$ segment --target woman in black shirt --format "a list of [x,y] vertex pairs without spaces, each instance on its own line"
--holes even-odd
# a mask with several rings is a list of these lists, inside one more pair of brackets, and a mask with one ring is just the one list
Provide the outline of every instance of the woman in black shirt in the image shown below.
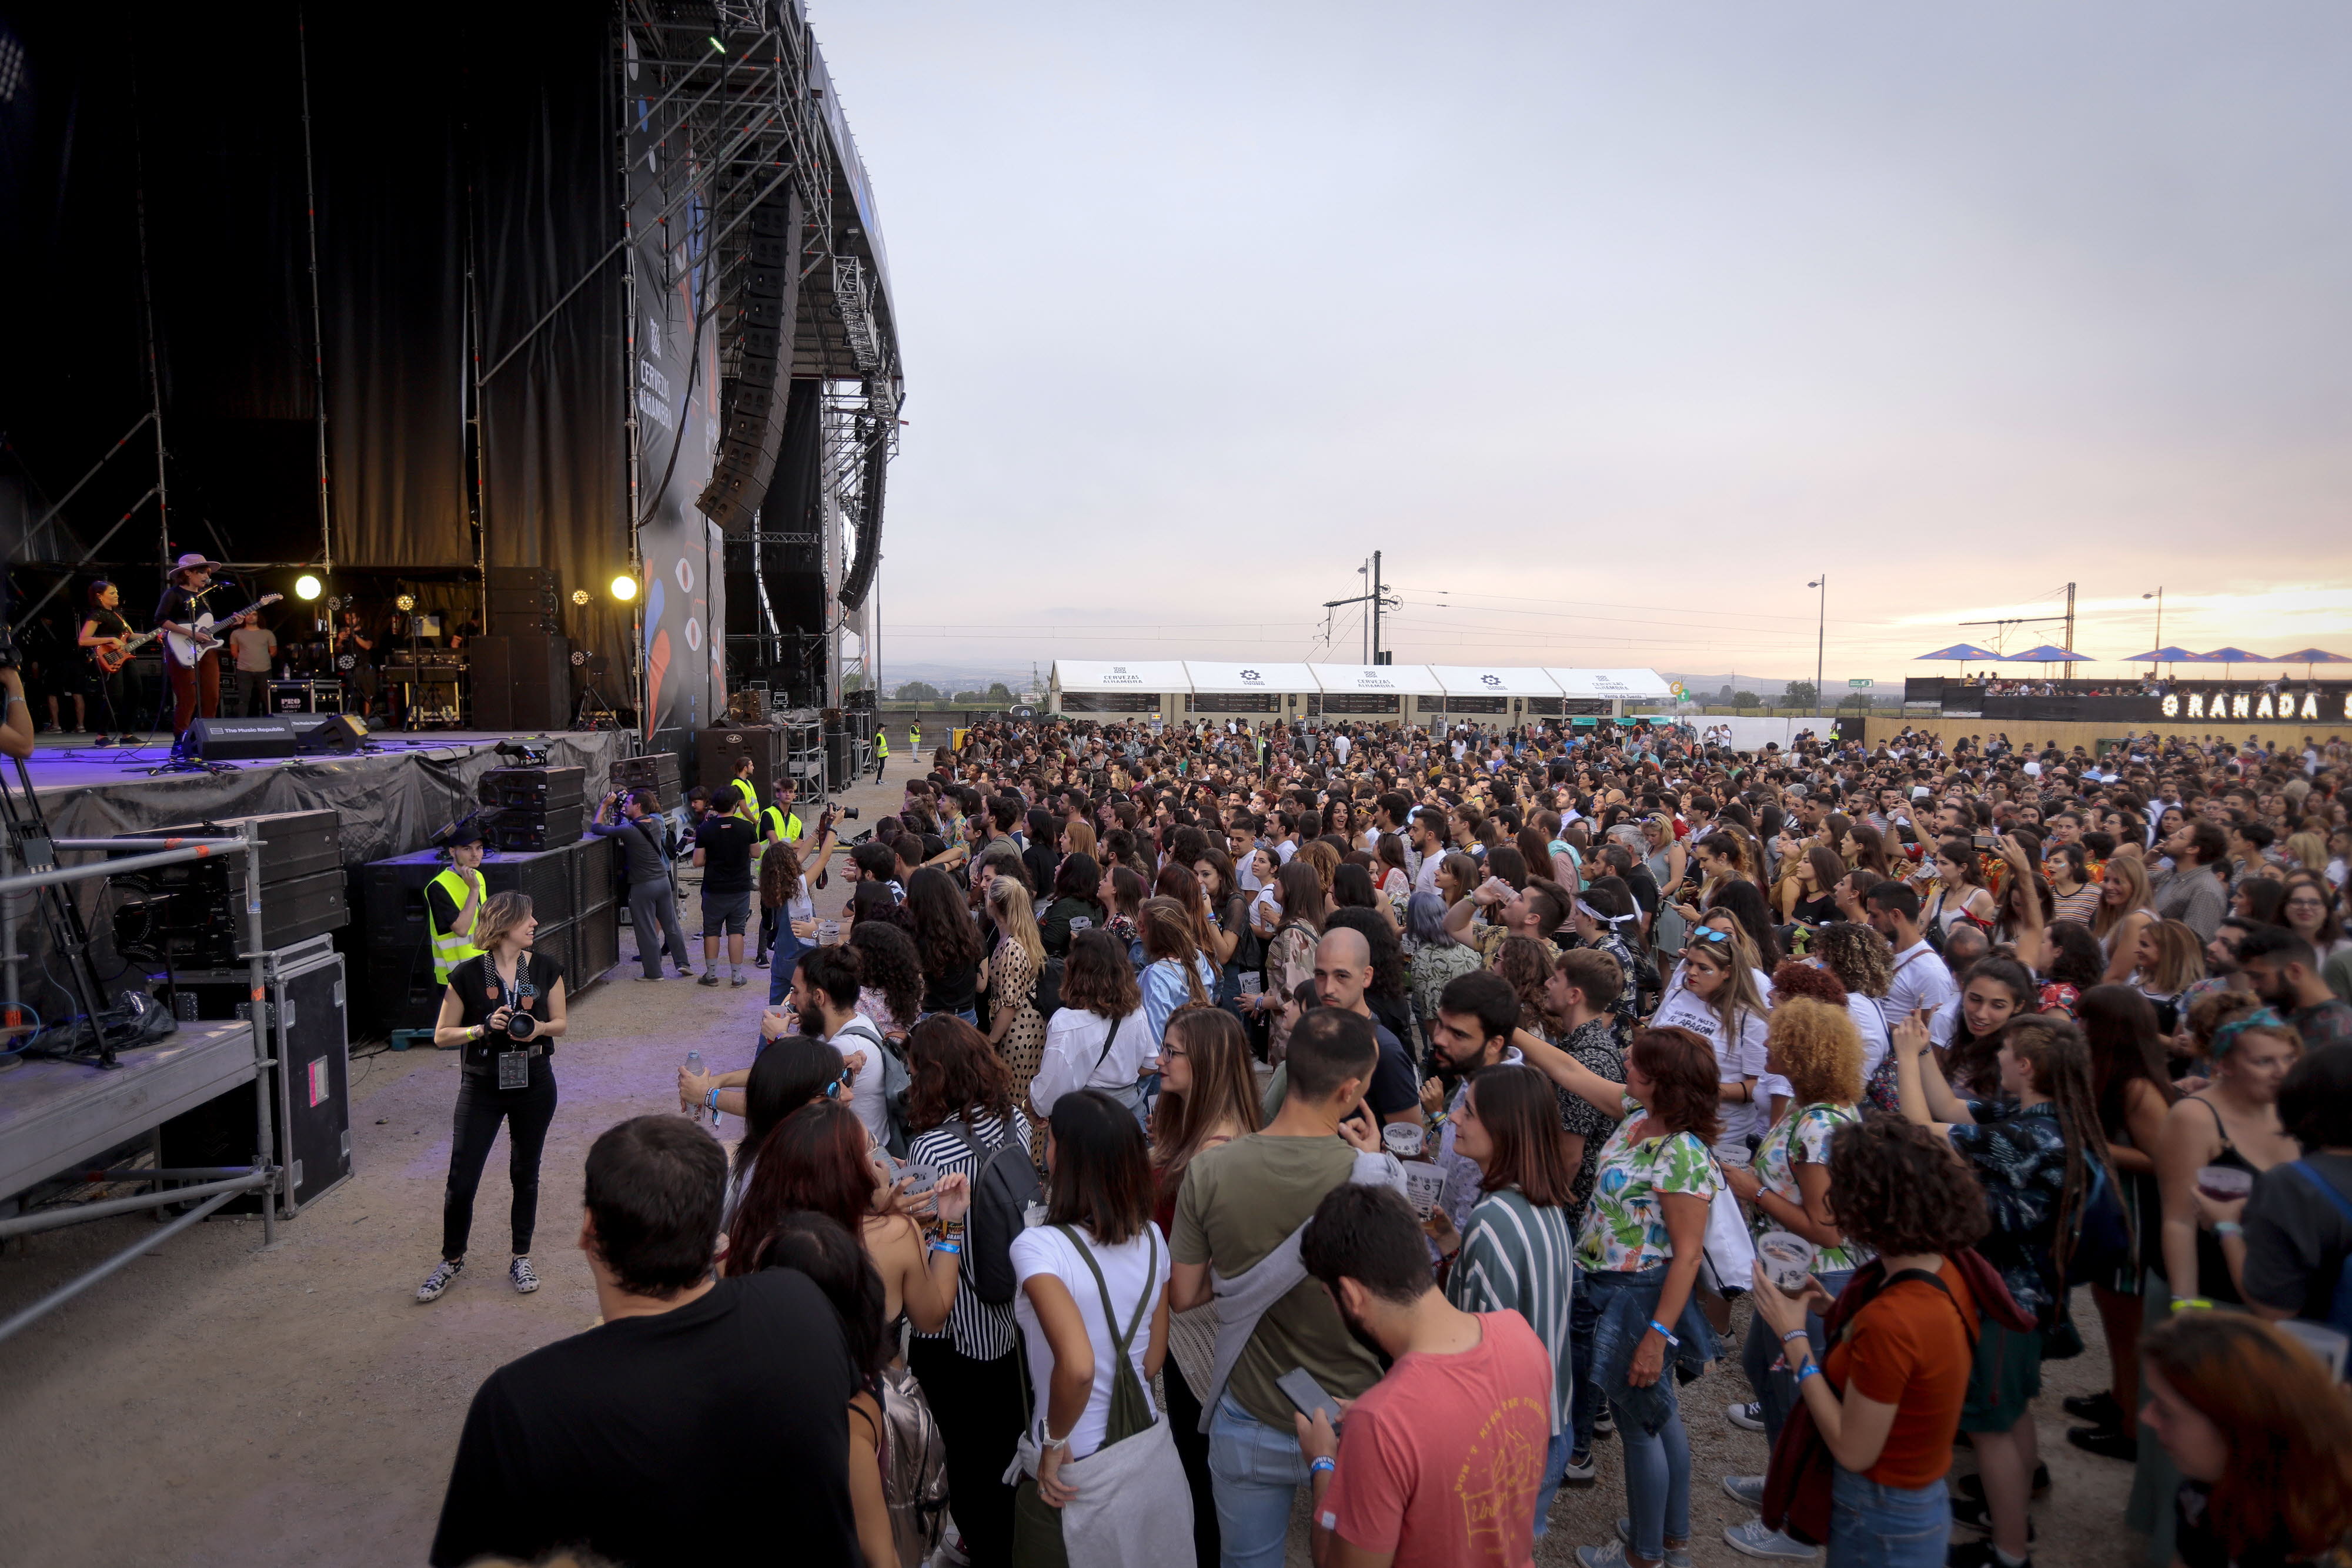
[[[464,1267],[476,1193],[501,1119],[508,1123],[510,1149],[512,1256],[509,1277],[519,1293],[530,1293],[540,1285],[528,1256],[535,1223],[541,1155],[559,1100],[551,1061],[553,1043],[566,1030],[566,999],[562,966],[554,957],[530,950],[537,928],[530,897],[504,891],[491,897],[481,912],[475,939],[484,952],[450,971],[434,1035],[436,1047],[462,1049],[461,1081],[454,1119],[449,1173],[445,1198],[442,1260],[416,1293],[420,1302],[437,1300]],[[513,1023],[520,1015],[531,1020],[518,1038]]]
[[119,612],[120,591],[112,582],[100,579],[88,588],[88,608],[77,640],[88,659],[85,689],[96,698],[102,720],[93,746],[131,743],[128,724],[129,691],[127,663],[110,673],[98,661],[101,650],[110,658],[120,658],[133,629]]

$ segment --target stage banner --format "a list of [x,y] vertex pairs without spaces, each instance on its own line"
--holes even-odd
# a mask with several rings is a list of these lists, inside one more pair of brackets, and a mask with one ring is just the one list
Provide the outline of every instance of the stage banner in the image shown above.
[[633,115],[627,130],[631,283],[630,398],[636,466],[637,542],[645,585],[639,615],[642,730],[649,747],[678,752],[689,774],[695,755],[694,734],[724,712],[726,692],[724,566],[720,531],[694,505],[709,478],[719,432],[717,325],[709,319],[709,213],[692,189],[694,151],[683,129],[662,140],[649,133],[647,115],[660,88],[637,66],[633,43],[624,63]]

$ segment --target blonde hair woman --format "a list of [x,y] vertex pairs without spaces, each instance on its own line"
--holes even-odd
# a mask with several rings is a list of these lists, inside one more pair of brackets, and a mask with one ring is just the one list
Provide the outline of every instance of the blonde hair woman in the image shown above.
[[1026,1103],[1044,1052],[1045,1019],[1034,1003],[1034,988],[1045,960],[1044,945],[1028,891],[1016,877],[999,876],[988,884],[986,912],[999,936],[993,949],[980,969],[976,990],[993,998],[991,1023],[984,1036],[1005,1061],[1018,1102]]
[[2119,855],[2105,863],[2099,906],[2091,925],[2109,960],[2101,983],[2125,983],[2137,963],[2142,929],[2157,921],[2146,867],[2137,856]]
[[464,1267],[476,1193],[499,1124],[506,1122],[510,1145],[512,1255],[508,1276],[517,1292],[529,1294],[540,1286],[529,1257],[535,1225],[541,1153],[559,1100],[551,1053],[567,1026],[564,972],[557,958],[530,950],[537,925],[529,896],[510,891],[490,896],[479,916],[474,939],[483,952],[450,969],[434,1036],[436,1046],[461,1051],[461,1071],[444,1206],[441,1260],[415,1294],[427,1303],[443,1294]]

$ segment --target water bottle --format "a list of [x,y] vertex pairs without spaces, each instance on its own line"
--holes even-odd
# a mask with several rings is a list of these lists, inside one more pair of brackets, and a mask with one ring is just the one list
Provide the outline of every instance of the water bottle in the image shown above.
[[[703,1060],[698,1051],[688,1051],[686,1061],[686,1068],[688,1073],[698,1077],[704,1074]],[[699,1120],[702,1107],[697,1106],[692,1113],[696,1119]],[[717,1113],[713,1111],[712,1117],[713,1124],[717,1125]]]

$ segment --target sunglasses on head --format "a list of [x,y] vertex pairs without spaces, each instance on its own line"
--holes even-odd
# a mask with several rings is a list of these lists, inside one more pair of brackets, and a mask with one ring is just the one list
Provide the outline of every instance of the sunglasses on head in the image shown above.
[[1713,943],[1729,943],[1732,939],[1729,933],[1717,928],[1701,926],[1694,929],[1689,933],[1691,939]]

